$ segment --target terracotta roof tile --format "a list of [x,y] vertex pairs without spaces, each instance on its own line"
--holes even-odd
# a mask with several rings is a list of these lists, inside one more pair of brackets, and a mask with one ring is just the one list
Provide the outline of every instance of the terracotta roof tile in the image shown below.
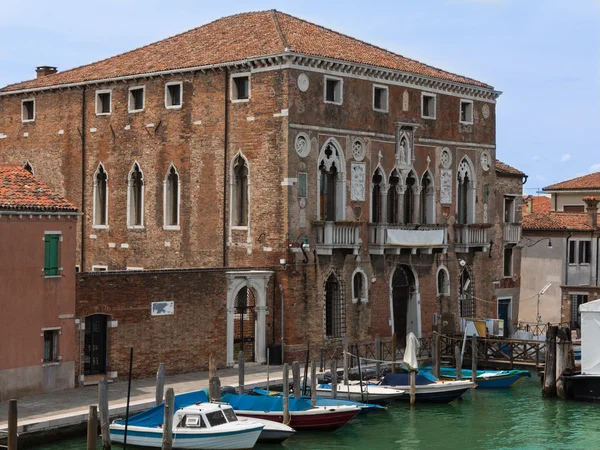
[[567,190],[593,190],[600,189],[600,172],[596,172],[591,174],[575,178],[554,184],[543,188],[544,191]]
[[496,160],[496,171],[501,174],[506,175],[512,175],[522,177],[526,176],[525,173],[507,164],[506,164],[499,160]]
[[587,213],[569,213],[552,211],[550,212],[545,212],[533,213],[523,217],[522,226],[524,230],[545,230],[568,231],[593,231],[594,229],[588,223],[588,217]]
[[490,85],[432,67],[339,33],[283,13],[274,10],[268,11],[242,13],[220,19],[178,35],[160,41],[98,62],[32,80],[10,85],[0,90],[2,92],[53,86],[107,79],[240,61],[253,57],[282,53],[288,47],[295,52],[381,67],[489,89],[494,89]]
[[46,211],[77,212],[77,208],[60,195],[54,192],[46,185],[37,179],[29,172],[21,167],[15,166],[0,165],[0,210]]
[[[546,196],[534,196],[530,195],[528,196],[523,196],[522,208],[522,212],[523,216],[527,215],[533,213],[543,212],[547,212],[551,210],[551,198]],[[529,211],[529,203],[531,203],[531,213]]]

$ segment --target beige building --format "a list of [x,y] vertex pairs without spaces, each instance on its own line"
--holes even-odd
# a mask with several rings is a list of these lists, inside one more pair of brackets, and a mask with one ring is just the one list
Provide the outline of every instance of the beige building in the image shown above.
[[551,195],[551,211],[558,211],[582,213],[585,211],[585,203],[582,199],[587,196],[600,195],[600,172],[596,172],[591,174],[557,183],[543,188],[543,191]]

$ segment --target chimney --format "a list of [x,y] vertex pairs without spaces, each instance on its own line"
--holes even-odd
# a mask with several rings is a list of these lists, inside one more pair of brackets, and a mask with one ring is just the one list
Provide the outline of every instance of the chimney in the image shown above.
[[597,223],[598,203],[600,203],[600,199],[595,196],[587,196],[582,199],[586,205],[586,211],[588,215],[588,225],[595,229],[597,228]]
[[38,79],[43,77],[57,73],[57,68],[52,66],[40,66],[36,68],[36,72],[37,76]]

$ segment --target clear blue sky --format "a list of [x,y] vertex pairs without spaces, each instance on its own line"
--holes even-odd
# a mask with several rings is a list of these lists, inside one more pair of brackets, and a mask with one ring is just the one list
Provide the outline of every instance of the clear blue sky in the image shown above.
[[530,193],[543,186],[600,169],[600,0],[459,0],[299,1],[225,1],[221,2],[137,0],[76,0],[42,1],[0,0],[0,86],[32,78],[36,65],[53,65],[62,70],[108,57],[201,25],[217,18],[240,12],[275,8],[432,65],[487,82],[504,93],[498,100],[497,157],[529,174],[525,192]]

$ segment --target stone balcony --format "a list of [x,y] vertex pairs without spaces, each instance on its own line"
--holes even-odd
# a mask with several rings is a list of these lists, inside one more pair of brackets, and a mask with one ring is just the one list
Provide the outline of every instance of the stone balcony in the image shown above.
[[517,223],[503,223],[503,240],[505,244],[518,244],[521,238],[521,224]]
[[369,224],[369,252],[374,255],[393,254],[400,254],[402,250],[414,253],[422,253],[429,254],[435,251],[445,253],[447,249],[447,226],[443,225],[398,224]]
[[359,249],[362,242],[360,236],[362,222],[325,222],[323,223],[313,223],[312,227],[316,232],[316,251],[318,255],[332,255],[334,250],[352,250],[353,254],[358,254]]
[[490,224],[454,224],[455,236],[455,253],[467,253],[471,251],[481,251],[485,252],[489,250],[490,246],[489,232]]

